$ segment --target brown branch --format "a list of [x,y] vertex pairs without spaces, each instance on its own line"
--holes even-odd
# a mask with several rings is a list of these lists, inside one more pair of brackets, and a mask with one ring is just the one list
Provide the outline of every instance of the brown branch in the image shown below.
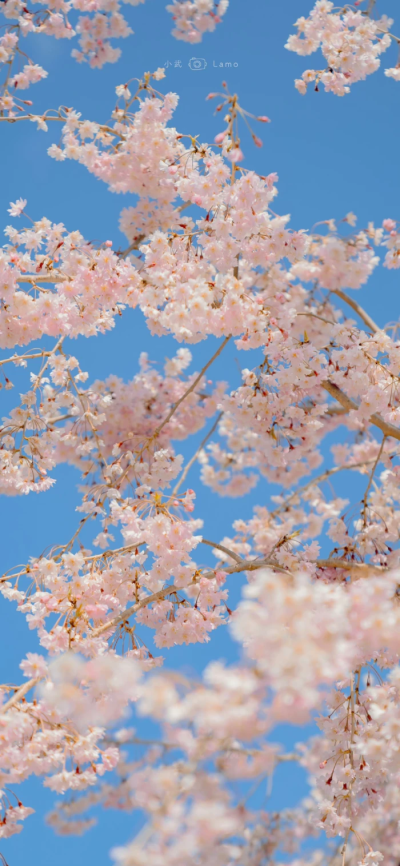
[[119,258],[123,259],[127,257],[129,253],[139,248],[139,246],[146,237],[147,235],[141,234],[122,252],[118,253]]
[[222,545],[206,539],[203,536],[201,543],[205,544],[219,550],[227,555],[233,559],[238,563],[242,563],[243,561],[242,557],[241,557],[231,550],[226,547]]
[[8,358],[0,361],[0,365],[8,363],[16,363],[24,360],[28,361],[34,359],[48,357],[53,352],[47,352],[43,350],[40,352],[22,355],[15,355]]
[[172,493],[172,497],[176,495],[180,487],[186,478],[188,473],[206,444],[209,439],[215,431],[216,428],[224,413],[220,412],[214,422],[212,426],[206,435],[201,442],[195,453],[192,457],[188,462],[182,473],[180,478],[174,488]]
[[320,568],[336,568],[351,571],[353,570],[363,572],[381,573],[388,570],[387,566],[382,566],[366,563],[354,562],[343,559],[329,559],[325,560],[321,559],[316,561],[315,564]]
[[315,318],[322,321],[323,322],[332,326],[335,326],[337,323],[331,321],[315,313],[308,311],[306,312],[299,312],[298,311],[297,316],[305,316]]
[[[355,402],[350,398],[336,385],[328,380],[321,383],[322,387],[333,397],[336,399],[347,412],[352,411],[357,411],[359,408]],[[369,422],[380,429],[386,437],[392,437],[400,441],[400,429],[385,421],[379,414],[375,413],[368,418]]]
[[164,428],[181,404],[197,386],[208,369],[220,354],[223,350],[231,338],[229,334],[224,340],[211,358],[202,369],[198,375],[190,386],[171,408],[166,417],[159,425],[154,432],[152,439],[156,439],[163,428]]
[[16,705],[25,695],[28,692],[38,684],[44,677],[36,677],[29,680],[16,690],[12,698],[5,704],[0,708],[0,714],[3,714]]
[[30,275],[20,276],[16,278],[19,283],[57,283],[65,281],[69,279],[67,276],[63,275],[49,274],[51,275],[35,275],[37,276]]
[[[92,631],[91,636],[96,637],[108,631],[126,620],[132,615],[147,605],[162,599],[179,591],[178,586],[170,585],[157,592],[144,598],[112,619]],[[291,574],[288,570],[282,567],[277,563],[268,559],[254,560],[247,561],[243,560],[236,565],[223,568],[216,568],[210,571],[203,573],[197,573],[191,585],[198,583],[200,579],[214,579],[217,571],[222,571],[227,574],[234,574],[246,571],[253,571],[263,567],[269,567],[279,571],[285,574]]]
[[367,521],[368,497],[369,493],[373,480],[374,475],[382,455],[383,449],[387,437],[383,436],[380,448],[370,474],[368,482],[363,499],[363,508],[362,512],[363,516],[363,524],[365,528]]
[[330,290],[339,297],[355,311],[359,317],[370,330],[374,333],[381,330],[378,326],[369,315],[359,304],[340,289]]
[[157,592],[144,598],[134,605],[126,609],[122,614],[118,615],[111,620],[105,623],[91,632],[91,637],[96,637],[113,628],[128,619],[132,615],[147,605],[163,599],[172,594],[177,592],[178,588],[174,585],[170,585]]

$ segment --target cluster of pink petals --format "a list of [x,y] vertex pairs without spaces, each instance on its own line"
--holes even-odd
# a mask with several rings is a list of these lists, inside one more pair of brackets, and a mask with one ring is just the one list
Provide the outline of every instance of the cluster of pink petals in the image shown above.
[[[317,90],[320,81],[326,90],[340,96],[348,94],[351,85],[377,70],[380,65],[379,55],[387,50],[392,40],[388,32],[393,22],[385,16],[379,20],[374,20],[360,10],[356,10],[344,6],[342,10],[328,0],[318,0],[308,18],[300,17],[296,23],[298,33],[290,36],[285,47],[305,57],[321,49],[327,65],[325,70],[306,70],[300,79],[295,80],[295,86],[301,94],[306,94],[308,83],[313,83]],[[387,70],[389,75],[394,70]]]
[[[122,534],[128,549],[110,558],[97,554],[87,557],[80,553],[64,553],[59,562],[45,557],[31,562],[28,575],[35,580],[36,590],[28,594],[6,581],[1,586],[3,596],[18,603],[19,610],[26,614],[29,627],[38,630],[40,642],[50,653],[64,652],[70,647],[89,656],[105,650],[107,637],[117,631],[126,608],[137,607],[136,618],[143,625],[155,630],[155,645],[161,647],[209,640],[209,633],[226,620],[226,606],[227,590],[223,588],[226,576],[223,572],[193,581],[196,564],[189,555],[198,546],[201,536],[194,534],[202,521],[175,519],[160,514],[141,518],[139,512],[155,500],[151,496],[150,501],[138,502],[112,500],[108,525],[122,522]],[[106,529],[98,538],[101,547],[103,538],[112,541],[113,535]],[[164,599],[162,590],[172,577],[172,583]],[[181,589],[188,600],[181,600],[176,593]]]
[[32,228],[19,230],[9,226],[6,230],[10,243],[0,254],[0,296],[3,302],[0,317],[0,344],[2,348],[22,346],[45,335],[53,337],[64,336],[75,337],[82,334],[87,336],[110,329],[118,312],[118,304],[134,305],[136,301],[135,290],[138,284],[136,273],[130,263],[120,259],[106,247],[98,249],[87,243],[78,231],[68,233],[62,224],[54,225],[44,218],[33,223]]
[[[6,689],[1,690],[0,724],[1,728],[0,769],[1,786],[7,790],[32,775],[44,777],[44,785],[61,794],[68,789],[78,791],[96,785],[105,772],[113,770],[119,759],[118,747],[105,744],[105,724],[120,717],[129,700],[135,699],[139,675],[136,660],[106,657],[87,663],[80,661],[77,656],[64,656],[47,668],[44,658],[30,654],[27,663],[21,663],[25,671],[33,668],[36,676],[35,683],[46,676],[46,682],[42,689],[43,698],[8,707],[8,697]],[[0,827],[0,836],[5,837],[21,831],[21,821],[34,811],[18,802],[13,806],[9,796],[3,798],[8,802]]]
[[385,265],[390,269],[396,269],[400,267],[400,232],[399,225],[395,220],[387,219],[383,223],[383,227],[385,231],[383,245],[387,247],[388,251],[385,257]]
[[173,15],[174,27],[171,34],[176,38],[191,43],[200,43],[205,32],[214,31],[217,24],[221,22],[221,18],[226,12],[229,4],[229,0],[173,0],[172,4],[166,6],[167,10]]
[[[27,57],[20,44],[21,38],[33,34],[43,34],[59,39],[72,39],[77,36],[79,48],[73,48],[71,54],[79,62],[87,62],[94,69],[102,68],[104,64],[117,62],[121,55],[121,49],[114,46],[114,41],[130,36],[133,32],[121,10],[122,3],[117,0],[36,0],[35,7],[28,9],[21,0],[8,0],[1,5],[0,12],[10,24],[4,35],[0,37],[0,67],[11,67],[21,54]],[[229,0],[174,0],[166,8],[172,15],[174,23],[172,34],[178,39],[197,44],[206,32],[213,32],[228,8]],[[18,112],[30,101],[22,104],[17,92],[46,77],[48,72],[30,60],[12,76],[9,69],[5,80],[0,86],[0,112],[4,112],[10,117],[18,116]],[[132,6],[137,6],[145,0],[121,0]]]

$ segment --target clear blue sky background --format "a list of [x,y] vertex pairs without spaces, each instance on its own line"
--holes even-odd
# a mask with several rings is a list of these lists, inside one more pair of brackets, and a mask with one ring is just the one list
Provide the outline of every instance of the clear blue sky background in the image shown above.
[[[115,101],[115,85],[170,62],[162,89],[171,89],[181,94],[175,122],[181,132],[199,134],[201,141],[211,141],[222,126],[221,118],[213,116],[213,103],[204,101],[208,92],[220,89],[223,77],[248,111],[270,116],[272,124],[254,129],[264,140],[264,148],[258,151],[244,132],[245,165],[265,174],[276,170],[279,176],[279,195],[273,207],[280,213],[291,213],[293,228],[308,228],[321,219],[342,218],[350,209],[358,215],[360,228],[372,219],[377,225],[386,217],[399,218],[399,194],[400,84],[384,77],[383,70],[353,87],[351,94],[342,99],[320,92],[300,97],[292,82],[308,66],[322,66],[318,57],[301,58],[283,49],[296,17],[309,11],[311,0],[233,0],[222,24],[197,47],[178,42],[170,36],[171,22],[163,0],[148,0],[142,7],[124,7],[135,34],[120,43],[123,50],[121,61],[96,72],[70,59],[71,43],[35,37],[26,42],[26,51],[49,71],[49,78],[30,90],[37,112],[62,104],[74,107],[90,120],[107,121]],[[133,202],[128,196],[114,196],[81,166],[69,161],[60,164],[47,157],[47,147],[58,139],[59,127],[53,123],[48,133],[38,132],[32,123],[0,126],[1,187],[0,214],[4,226],[9,222],[8,203],[21,196],[28,199],[27,213],[36,220],[43,215],[72,229],[78,229],[89,239],[112,239],[116,248],[126,243],[118,228],[119,211]],[[52,794],[35,781],[25,785],[24,803],[36,806],[37,814],[26,821],[23,833],[0,846],[11,866],[67,866],[73,862],[78,866],[109,864],[109,848],[130,838],[136,825],[132,816],[102,813],[98,828],[81,839],[55,837],[42,821],[52,802]],[[0,504],[2,536],[1,571],[41,553],[48,545],[69,539],[76,525],[77,474],[63,467],[57,472],[57,488],[39,496],[3,499]],[[89,341],[82,339],[70,346],[92,378],[105,378],[111,371],[128,380],[136,373],[139,353],[145,349],[153,360],[161,362],[177,348],[172,339],[150,338],[140,313],[128,312],[111,333]],[[271,492],[265,483],[242,500],[217,500],[199,489],[197,515],[206,517],[204,534],[217,540],[230,531],[235,516],[250,517],[254,505],[266,503]],[[20,682],[19,660],[27,650],[36,648],[36,638],[11,604],[1,600],[1,648],[0,663],[2,682]],[[399,273],[379,270],[359,295],[379,324],[398,318]],[[235,660],[237,653],[225,630],[220,629],[207,647],[178,648],[167,654],[167,663],[199,671],[212,656]],[[270,803],[273,808],[294,805],[306,789],[300,772],[286,765],[277,776]],[[214,367],[214,377],[234,381],[239,377],[234,363],[232,376],[227,371],[227,361],[240,355],[233,347]],[[2,392],[2,416],[15,404],[16,391],[28,389],[18,376],[14,392]],[[212,351],[212,342],[194,348],[194,366],[197,370]],[[396,18],[397,0],[379,0],[378,9]],[[207,68],[192,72],[187,63],[192,57],[205,58]],[[395,47],[383,57],[383,66],[396,65]],[[278,731],[288,744],[303,732]],[[238,63],[236,68],[220,70],[218,63]],[[240,581],[232,582],[233,598],[238,598]],[[238,363],[246,367],[250,360],[242,352]],[[195,486],[196,470],[188,481]]]

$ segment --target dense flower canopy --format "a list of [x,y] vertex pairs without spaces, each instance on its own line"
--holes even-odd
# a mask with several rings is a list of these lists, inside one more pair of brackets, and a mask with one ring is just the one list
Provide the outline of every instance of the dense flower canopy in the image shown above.
[[[79,515],[73,537],[0,577],[0,591],[21,613],[37,636],[37,652],[23,653],[20,684],[0,686],[0,783],[3,808],[0,837],[16,834],[33,808],[8,791],[34,774],[61,796],[48,820],[59,833],[81,833],[93,825],[88,810],[95,804],[143,812],[145,826],[132,842],[113,851],[119,866],[211,866],[324,863],[398,866],[400,837],[400,532],[400,337],[397,323],[380,329],[350,291],[362,289],[376,268],[400,269],[400,224],[391,213],[381,224],[357,228],[353,212],[310,229],[294,227],[270,207],[278,192],[277,174],[260,175],[244,167],[238,123],[249,116],[224,82],[221,95],[225,126],[211,146],[173,127],[178,95],[160,92],[163,68],[117,88],[111,122],[99,124],[70,108],[31,115],[17,93],[47,75],[33,60],[14,73],[22,37],[31,31],[80,41],[73,55],[95,67],[118,57],[109,40],[130,34],[117,2],[66,0],[32,12],[17,0],[5,0],[0,11],[10,23],[0,38],[0,58],[7,70],[0,98],[0,121],[34,120],[42,131],[52,122],[60,124],[61,140],[47,149],[50,159],[73,160],[115,192],[137,196],[135,205],[122,208],[119,225],[127,238],[126,250],[113,250],[111,241],[88,242],[75,228],[31,215],[25,198],[10,204],[6,241],[0,252],[0,362],[8,390],[16,367],[27,386],[1,424],[0,493],[13,497],[46,493],[60,464],[73,465],[81,475]],[[339,9],[327,0],[318,0],[308,18],[300,17],[286,47],[304,56],[322,48],[326,69],[305,71],[295,85],[302,94],[310,81],[340,96],[379,67],[381,55],[396,38],[386,17],[375,18],[373,1]],[[126,308],[139,309],[151,335],[175,337],[176,351],[160,371],[142,352],[138,372],[129,382],[112,375],[93,382],[65,346],[68,338],[93,337],[112,328]],[[248,792],[284,761],[297,761],[311,776],[310,796],[295,809],[272,813],[249,804]],[[168,665],[168,648],[207,641],[216,628],[227,627],[242,653],[235,666],[214,660],[195,681]],[[209,495],[236,498],[238,509],[230,537],[207,539],[202,535],[203,517],[186,477],[196,461]],[[176,38],[196,43],[222,20],[228,0],[176,0],[170,5]],[[300,725],[316,718],[320,732],[289,753],[270,739],[280,721]],[[238,387],[213,379],[212,364],[233,341],[245,360]],[[240,518],[240,498],[264,478],[280,487],[272,508],[259,504],[250,520]],[[157,723],[160,739],[143,743],[124,722],[130,710]],[[334,482],[335,474],[360,475],[362,498],[336,496]],[[209,357],[201,370],[193,370],[190,345],[209,340]],[[237,573],[245,577],[242,599],[232,611],[229,586]],[[178,445],[201,431],[203,438],[186,464]],[[334,840],[332,851],[323,840],[306,846],[321,831]],[[205,548],[213,548],[214,568],[204,565]],[[80,536],[90,526],[92,548],[85,547]],[[386,75],[400,81],[400,67],[386,68]],[[262,114],[252,124],[269,122]]]

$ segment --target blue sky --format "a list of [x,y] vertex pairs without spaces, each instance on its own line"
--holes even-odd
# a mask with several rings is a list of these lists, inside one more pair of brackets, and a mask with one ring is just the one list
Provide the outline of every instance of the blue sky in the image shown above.
[[[49,71],[49,78],[29,91],[38,113],[49,107],[72,106],[90,119],[105,122],[114,106],[116,85],[170,62],[162,89],[179,92],[180,100],[174,122],[181,132],[198,134],[201,141],[211,141],[222,126],[221,116],[213,116],[213,103],[204,101],[210,91],[220,90],[223,77],[248,111],[270,116],[271,124],[254,128],[264,141],[263,150],[256,149],[244,130],[245,165],[263,174],[277,171],[279,195],[273,206],[280,213],[290,213],[292,228],[309,228],[320,219],[341,218],[351,209],[358,215],[360,228],[371,220],[378,224],[386,217],[399,218],[398,205],[399,193],[400,85],[379,72],[353,87],[351,94],[343,98],[311,91],[301,98],[292,83],[307,66],[321,65],[318,57],[301,58],[283,49],[296,17],[309,11],[311,0],[233,0],[222,24],[196,47],[178,42],[170,36],[171,22],[163,0],[149,0],[142,6],[124,8],[135,34],[120,43],[124,53],[118,63],[96,72],[70,58],[71,43],[43,37],[28,38],[25,50]],[[37,132],[35,124],[0,124],[0,160],[3,168],[0,197],[0,213],[4,227],[9,222],[8,203],[21,196],[28,199],[27,211],[34,220],[44,216],[80,231],[89,239],[111,239],[117,248],[126,243],[118,228],[119,211],[133,202],[132,197],[113,195],[79,164],[55,162],[46,155],[47,148],[59,135],[58,125],[53,124],[47,133]],[[81,839],[59,839],[43,824],[43,816],[52,804],[52,795],[36,781],[27,783],[24,802],[37,808],[37,814],[27,820],[23,833],[0,846],[11,866],[25,866],[29,862],[46,866],[95,863],[104,866],[109,863],[109,849],[131,836],[135,825],[132,817],[103,812],[98,828]],[[76,525],[77,474],[61,466],[56,488],[45,494],[1,501],[2,571],[42,552],[48,545],[69,539]],[[173,339],[150,338],[140,313],[128,311],[112,333],[88,341],[82,338],[70,346],[92,379],[115,373],[128,380],[136,373],[139,353],[144,350],[158,363],[177,349]],[[251,516],[253,505],[267,502],[270,491],[265,483],[242,500],[219,500],[199,489],[197,515],[206,517],[204,534],[217,540],[229,532],[234,518]],[[0,665],[3,682],[20,681],[19,660],[27,650],[36,648],[35,637],[9,603],[1,600],[2,621]],[[380,325],[398,317],[399,272],[379,269],[358,297]],[[232,661],[237,651],[221,628],[208,646],[173,649],[167,657],[167,664],[199,669],[215,655]],[[294,804],[305,789],[299,772],[285,765],[278,776],[270,802],[274,808]],[[240,355],[232,346],[214,366],[214,378],[237,380],[237,368],[233,360]],[[213,341],[194,347],[194,368],[198,369],[215,349]],[[395,17],[397,0],[380,0],[377,9]],[[14,403],[19,382],[13,392],[2,392],[3,416]],[[194,72],[188,64],[192,57],[204,59],[207,67]],[[395,47],[383,57],[383,66],[396,65]],[[287,743],[301,734],[286,729],[281,732]],[[233,599],[239,596],[240,578],[232,582]],[[241,353],[238,363],[247,367],[250,359]],[[238,65],[227,69],[218,65],[227,62]],[[188,483],[195,486],[196,470]],[[339,494],[346,495],[345,484]]]

